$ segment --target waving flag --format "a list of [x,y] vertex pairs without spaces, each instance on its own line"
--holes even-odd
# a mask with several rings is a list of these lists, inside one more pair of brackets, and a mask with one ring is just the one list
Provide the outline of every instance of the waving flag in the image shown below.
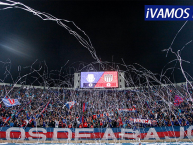
[[76,101],[70,101],[72,102],[68,102],[64,105],[69,109],[70,109],[75,105]]
[[7,117],[4,122],[6,123],[7,122],[11,119],[11,115],[10,117]]
[[38,114],[37,113],[36,118],[39,118],[42,114],[42,112],[43,114],[50,102],[51,101],[49,101],[42,111],[41,110],[40,114]]
[[87,111],[86,110],[87,104],[85,103],[83,103],[83,112]]
[[19,103],[18,99],[7,99],[3,98],[2,100],[6,107],[11,107],[16,105],[20,105],[20,101]]
[[45,111],[50,102],[50,100],[42,111],[41,111],[40,115]]
[[183,98],[177,95],[175,95],[174,105],[177,106],[178,106],[183,102]]
[[11,118],[11,115],[10,117],[7,117],[4,122],[4,126],[3,124],[4,127],[5,125]]

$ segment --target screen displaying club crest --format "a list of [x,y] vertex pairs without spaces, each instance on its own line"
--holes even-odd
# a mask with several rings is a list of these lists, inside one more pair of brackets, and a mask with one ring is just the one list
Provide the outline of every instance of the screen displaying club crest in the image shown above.
[[86,80],[90,83],[91,83],[95,80],[94,75],[95,74],[88,74]]
[[113,79],[113,75],[111,74],[108,74],[104,75],[104,80],[107,82],[111,82]]
[[81,72],[81,88],[113,88],[118,87],[118,72],[116,71],[105,71],[103,72]]

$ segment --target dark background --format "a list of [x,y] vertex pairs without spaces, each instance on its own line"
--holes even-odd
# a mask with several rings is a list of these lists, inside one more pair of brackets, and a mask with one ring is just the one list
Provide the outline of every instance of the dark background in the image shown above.
[[[152,71],[152,72],[160,74],[162,69],[167,63],[176,58],[173,54],[169,53],[167,58],[165,52],[161,51],[164,49],[168,49],[175,35],[184,23],[184,21],[144,21],[144,5],[193,5],[193,0],[185,1],[186,0],[177,1],[173,0],[161,1],[142,1],[138,0],[128,1],[75,1],[53,0],[16,0],[34,9],[42,12],[46,12],[58,18],[72,21],[89,36],[99,58],[103,61],[112,61],[112,56],[115,63],[123,63],[122,58],[126,64],[130,65],[137,63]],[[20,9],[9,9],[0,11],[0,60],[3,61],[10,59],[12,63],[11,73],[16,77],[18,74],[18,66],[20,65],[22,69],[26,66],[30,66],[38,58],[38,62],[45,61],[50,71],[51,70],[59,70],[68,60],[68,65],[72,65],[74,62],[81,61],[88,63],[95,61],[87,49],[82,46],[73,35],[70,35],[68,31],[60,26],[56,22],[50,21],[44,21],[31,13]],[[179,34],[172,47],[174,51],[180,49],[193,38],[193,24],[190,20]],[[182,51],[182,58],[191,62],[193,62],[192,56],[193,52],[192,48],[193,44],[191,43]],[[166,74],[174,81],[179,82],[184,81],[180,71],[176,70],[174,74],[171,75],[171,71]],[[188,73],[192,74],[192,63],[188,64],[183,64],[184,68]],[[166,68],[173,67],[175,63],[166,66]],[[2,66],[2,70],[4,70],[3,65]]]

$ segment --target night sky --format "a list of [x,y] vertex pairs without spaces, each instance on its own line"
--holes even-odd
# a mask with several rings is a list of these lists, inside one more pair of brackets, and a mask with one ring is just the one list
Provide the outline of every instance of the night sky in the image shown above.
[[[193,0],[186,1],[184,0],[178,1],[170,0],[159,2],[137,0],[129,1],[75,1],[53,0],[16,0],[34,9],[42,12],[46,12],[58,18],[72,21],[89,36],[99,58],[103,61],[112,61],[112,56],[114,62],[123,63],[122,58],[126,64],[130,65],[137,63],[141,65],[155,73],[161,73],[162,68],[170,61],[176,58],[170,52],[167,58],[166,53],[161,50],[168,49],[176,33],[184,23],[184,21],[144,21],[144,5],[193,5]],[[50,21],[44,21],[31,13],[20,9],[9,9],[0,11],[0,60],[5,61],[9,58],[12,62],[12,73],[18,72],[16,66],[21,65],[21,67],[31,65],[37,58],[39,62],[45,60],[50,70],[55,69],[59,69],[69,60],[68,65],[75,63],[73,62],[82,61],[88,63],[95,61],[87,49],[80,44],[74,36],[69,34],[67,30],[60,26],[56,22]],[[181,49],[187,42],[193,39],[193,24],[190,20],[179,34],[173,46],[173,50]],[[190,43],[182,53],[182,58],[193,63],[192,50],[193,43]],[[192,73],[192,63],[184,66],[189,73]],[[174,66],[174,63],[168,66],[169,67]],[[184,80],[178,78],[179,82]]]

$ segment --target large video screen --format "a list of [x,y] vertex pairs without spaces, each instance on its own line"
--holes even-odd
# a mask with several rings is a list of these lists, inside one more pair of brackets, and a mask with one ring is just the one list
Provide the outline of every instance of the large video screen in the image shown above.
[[81,88],[114,88],[118,87],[118,72],[116,71],[105,71],[103,72],[81,72]]

